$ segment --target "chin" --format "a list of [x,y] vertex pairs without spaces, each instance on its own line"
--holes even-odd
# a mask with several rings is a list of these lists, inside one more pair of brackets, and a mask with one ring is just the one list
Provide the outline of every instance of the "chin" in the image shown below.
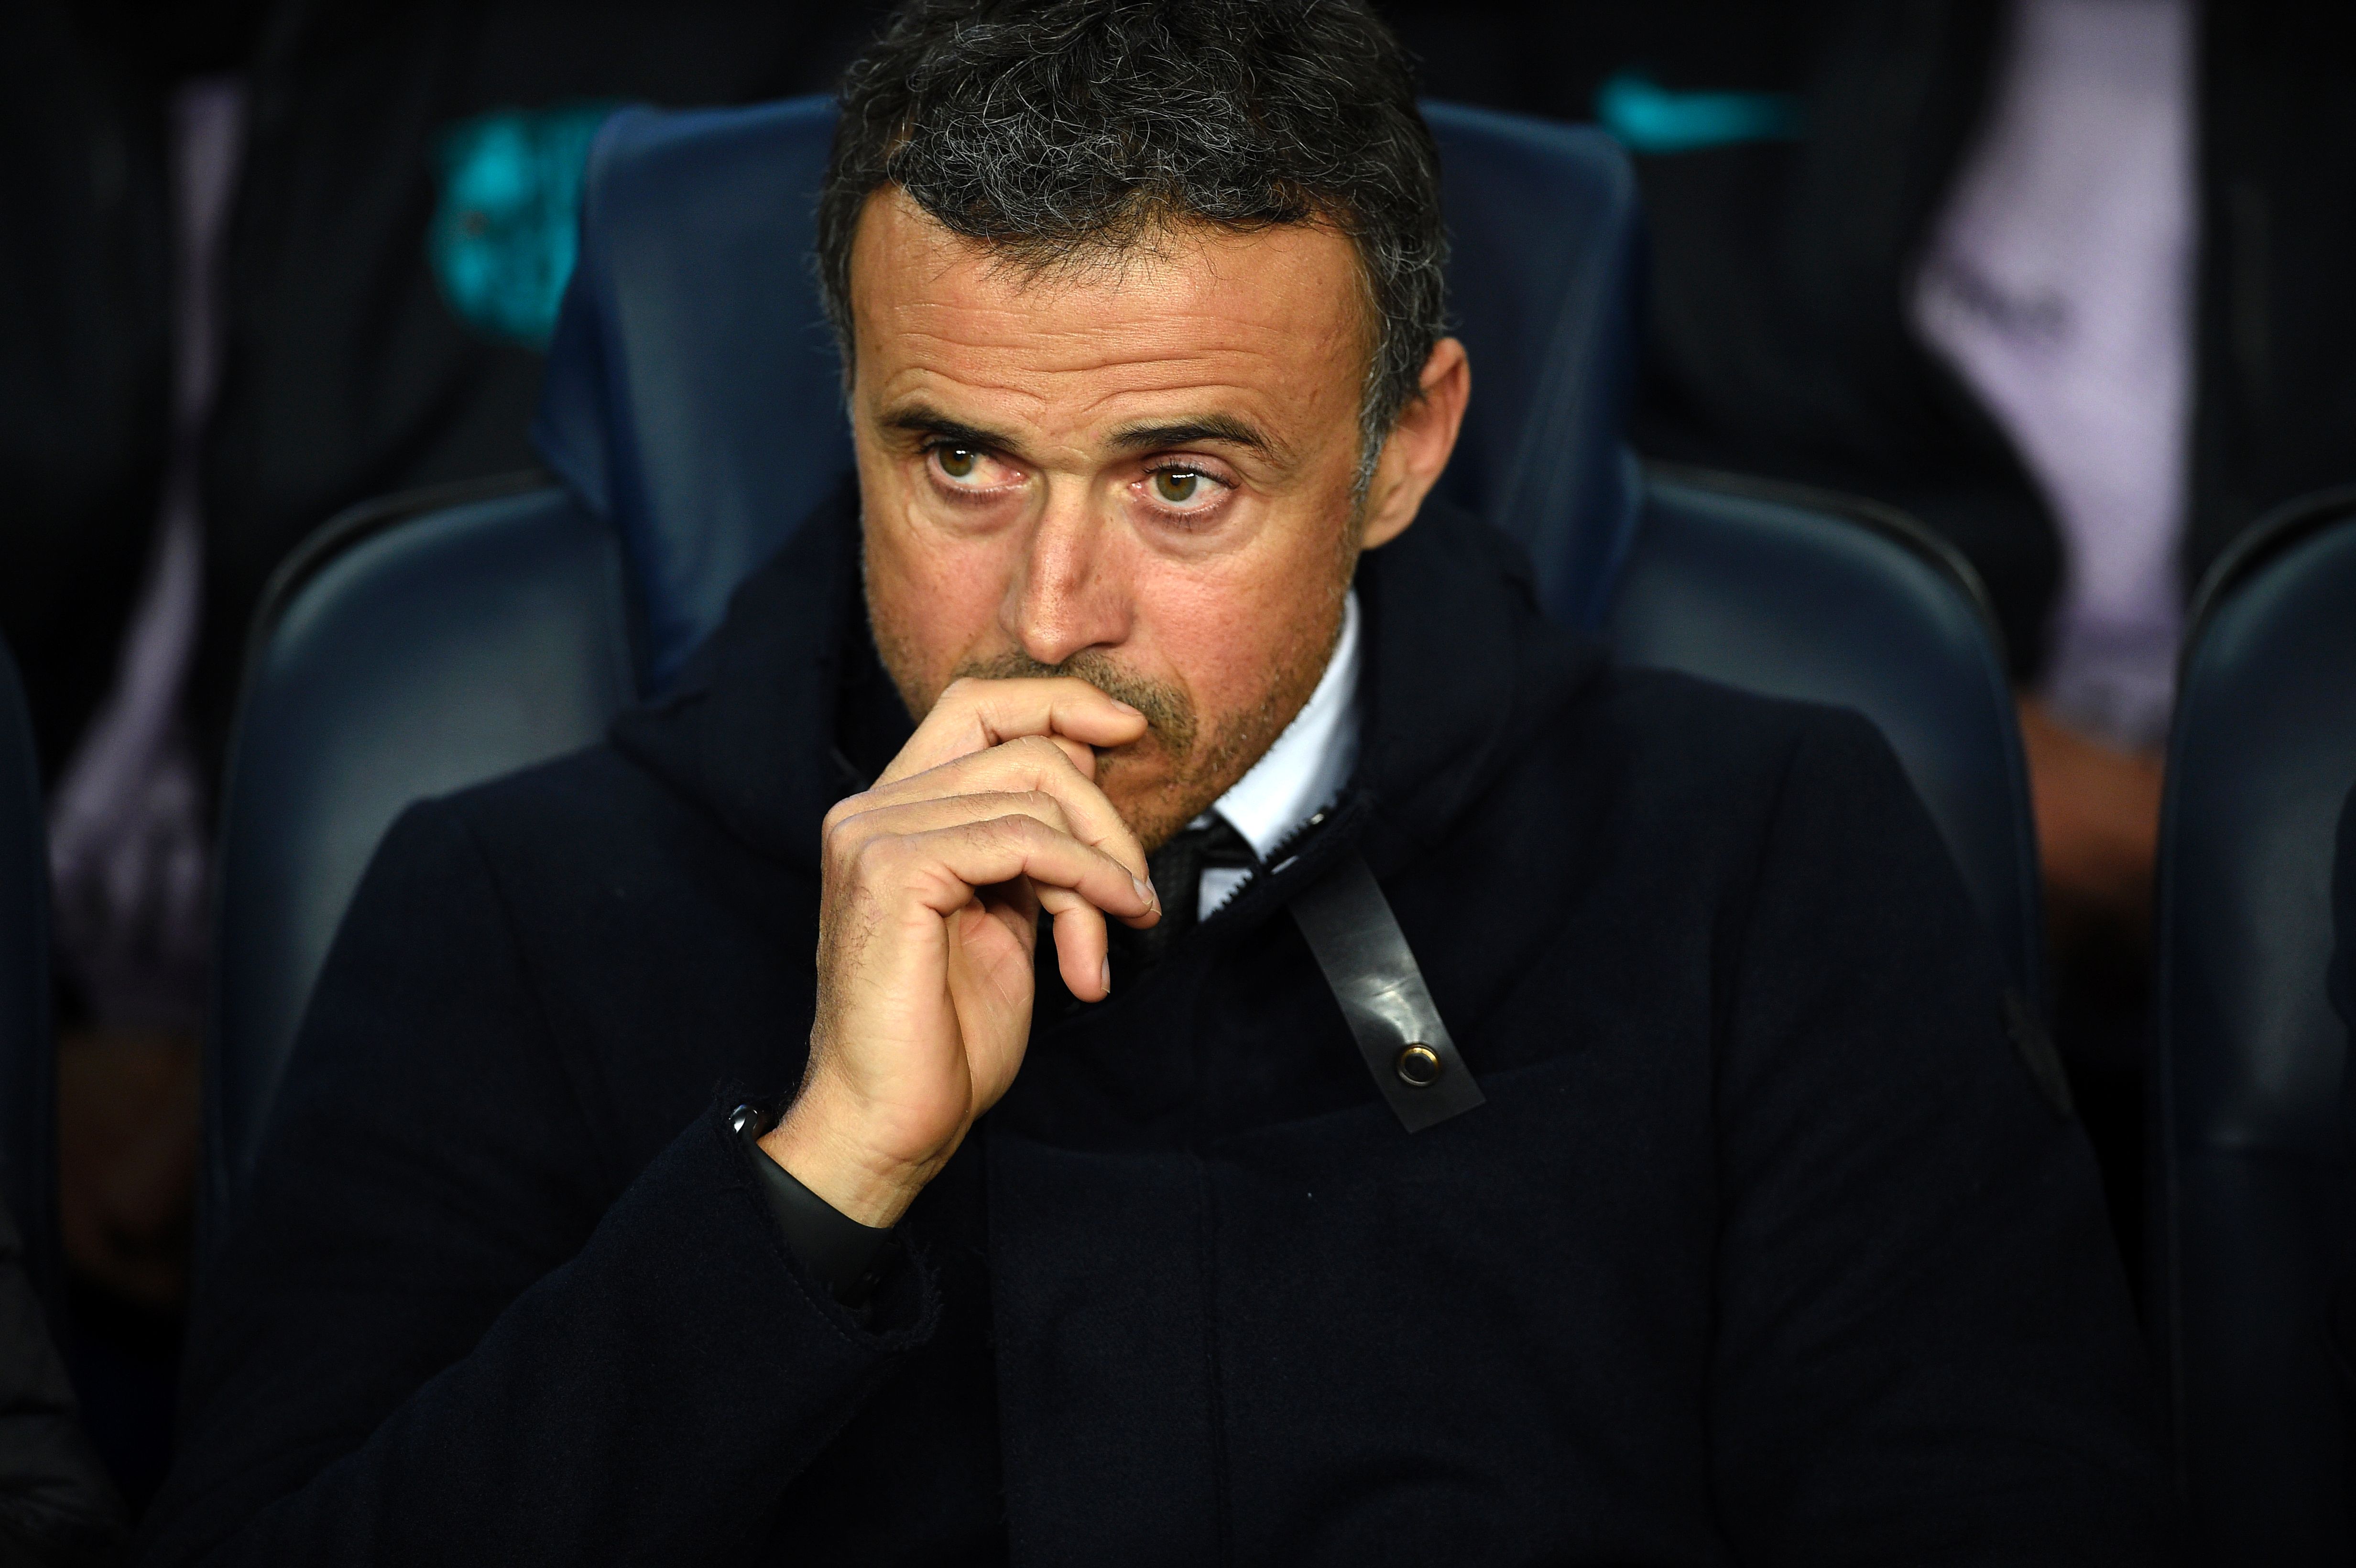
[[1143,766],[1124,770],[1118,756],[1102,756],[1099,762],[1098,779],[1110,803],[1150,855],[1215,802],[1215,792],[1197,802],[1192,798],[1201,790],[1188,789],[1168,775],[1166,766],[1152,769],[1151,775]]
[[1145,851],[1151,855],[1187,825],[1200,811],[1189,811],[1165,789],[1141,792],[1109,790],[1106,793],[1123,821],[1137,837]]

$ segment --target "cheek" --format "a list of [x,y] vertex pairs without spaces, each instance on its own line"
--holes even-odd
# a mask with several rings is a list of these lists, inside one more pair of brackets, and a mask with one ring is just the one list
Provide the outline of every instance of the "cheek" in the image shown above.
[[1339,598],[1332,556],[1321,554],[1315,561],[1293,562],[1286,571],[1250,571],[1208,578],[1190,573],[1141,585],[1141,600],[1148,602],[1159,658],[1182,675],[1200,717],[1212,724],[1258,707],[1288,675],[1297,676],[1304,660],[1324,652],[1338,624]]
[[946,684],[951,673],[972,651],[991,645],[1010,569],[1002,540],[948,539],[911,513],[906,496],[862,483],[866,596],[880,644],[898,682],[930,702]]

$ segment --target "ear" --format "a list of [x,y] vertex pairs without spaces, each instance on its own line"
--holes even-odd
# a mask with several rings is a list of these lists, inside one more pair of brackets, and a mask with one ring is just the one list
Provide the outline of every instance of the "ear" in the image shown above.
[[1422,373],[1418,394],[1403,410],[1386,443],[1369,489],[1361,548],[1375,549],[1397,538],[1413,522],[1424,500],[1448,464],[1458,437],[1470,390],[1469,358],[1461,341],[1450,336],[1435,343]]

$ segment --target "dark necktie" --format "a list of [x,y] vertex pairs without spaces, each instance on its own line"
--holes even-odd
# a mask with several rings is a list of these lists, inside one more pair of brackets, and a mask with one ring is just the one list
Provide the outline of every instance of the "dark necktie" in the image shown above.
[[1203,872],[1214,869],[1258,869],[1259,860],[1248,841],[1224,818],[1213,813],[1207,825],[1183,829],[1149,857],[1150,873],[1162,903],[1163,916],[1155,927],[1142,932],[1112,923],[1114,961],[1117,971],[1125,962],[1133,972],[1159,962],[1175,941],[1196,924]]

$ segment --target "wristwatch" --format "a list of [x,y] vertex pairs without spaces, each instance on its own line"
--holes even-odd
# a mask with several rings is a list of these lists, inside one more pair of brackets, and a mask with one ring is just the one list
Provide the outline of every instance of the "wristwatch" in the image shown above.
[[825,1285],[839,1303],[856,1311],[866,1307],[889,1260],[892,1230],[867,1226],[847,1217],[812,1191],[759,1147],[759,1140],[777,1124],[783,1105],[764,1106],[739,1104],[730,1120],[752,1161],[763,1195],[793,1253],[808,1271]]

